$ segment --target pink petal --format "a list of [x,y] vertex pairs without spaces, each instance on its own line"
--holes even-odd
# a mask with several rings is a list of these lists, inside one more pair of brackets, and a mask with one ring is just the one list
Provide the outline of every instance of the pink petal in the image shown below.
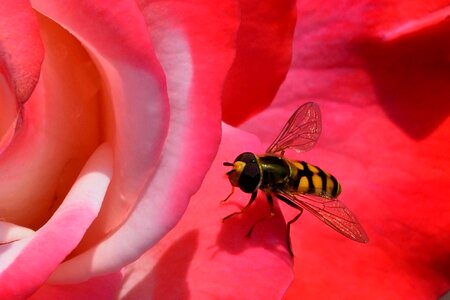
[[385,41],[391,41],[396,39],[401,38],[410,34],[415,34],[419,31],[425,30],[430,28],[431,29],[436,26],[440,26],[442,24],[448,23],[448,18],[450,15],[450,7],[445,7],[445,8],[432,12],[418,19],[411,20],[404,24],[392,30],[385,33],[384,38]]
[[[400,9],[398,19],[389,14],[389,21],[374,27],[373,36],[368,36],[367,12],[376,12],[380,20],[387,17],[386,12],[361,3],[348,7],[336,7],[335,2],[320,3],[321,10],[316,10],[318,3],[310,1],[299,6],[300,21],[296,41],[294,66],[272,107],[241,127],[258,134],[267,145],[274,138],[294,109],[304,102],[314,100],[320,104],[323,114],[323,134],[315,149],[308,153],[290,157],[309,161],[336,175],[343,185],[342,201],[355,213],[369,234],[369,244],[361,245],[341,237],[314,218],[305,214],[294,226],[292,234],[294,250],[296,279],[286,295],[286,299],[327,299],[334,298],[365,299],[407,299],[412,298],[435,299],[450,288],[450,265],[448,259],[450,253],[449,226],[450,203],[447,198],[450,191],[446,174],[450,171],[449,151],[450,123],[448,119],[450,87],[448,68],[449,48],[447,23],[440,12],[433,13],[434,22],[427,17],[422,23],[419,16],[432,8],[433,1],[424,4],[422,12]],[[416,18],[414,30],[401,26],[408,14]],[[262,126],[269,123],[281,122],[279,128]]]
[[0,212],[5,221],[36,230],[46,223],[63,200],[87,159],[98,145],[100,135],[98,126],[99,100],[98,93],[99,85],[98,75],[92,67],[92,61],[74,38],[48,20],[42,19],[41,24],[43,42],[46,46],[46,55],[39,82],[29,100],[24,105],[16,121],[18,126],[11,126],[8,145],[0,155]]
[[40,67],[44,56],[42,43],[40,39],[38,26],[36,16],[28,1],[12,1],[6,0],[0,2],[0,35],[1,39],[0,56],[0,104],[2,117],[0,119],[0,154],[9,145],[15,133],[17,117],[20,117],[20,110],[21,106],[30,96],[39,78]]
[[[40,68],[44,54],[44,49],[39,34],[39,29],[36,16],[28,1],[24,0],[5,0],[0,2],[0,34],[2,42],[0,52],[0,67],[3,77],[9,84],[15,96],[15,100],[19,102],[25,102],[31,94],[39,78]],[[15,108],[19,107],[15,102]]]
[[[0,247],[1,254],[0,259],[1,270],[0,277],[0,299],[10,299],[14,297],[25,297],[30,295],[43,284],[50,274],[58,265],[77,245],[92,222],[96,218],[102,204],[112,173],[112,155],[110,149],[105,144],[97,149],[88,162],[63,203],[58,209],[50,220],[32,236]],[[61,233],[62,228],[65,234]]]
[[48,284],[44,285],[28,299],[32,300],[41,300],[56,299],[73,300],[84,299],[107,300],[114,299],[117,297],[122,280],[122,275],[119,273],[115,273],[100,277],[97,277],[82,283],[74,285],[50,285]]
[[[115,174],[102,211],[78,248],[77,253],[92,247],[123,222],[133,208],[142,190],[153,173],[160,158],[160,154],[167,131],[169,113],[164,75],[154,53],[142,15],[133,2],[123,0],[111,5],[106,2],[78,1],[42,1],[36,0],[31,2],[34,8],[62,26],[77,38],[89,52],[100,72],[105,88],[104,92],[108,97],[103,112],[106,139],[114,144]],[[116,264],[116,259],[108,263]]]
[[[50,279],[52,283],[79,282],[88,278],[117,270],[136,259],[163,236],[178,220],[185,209],[190,196],[196,191],[217,149],[220,135],[220,88],[230,64],[234,53],[231,47],[237,25],[235,11],[230,4],[205,4],[200,11],[196,5],[174,5],[170,2],[140,3],[150,30],[145,34],[136,32],[136,23],[130,24],[129,19],[140,18],[136,15],[132,17],[126,15],[135,11],[124,2],[111,8],[107,5],[102,9],[90,7],[82,14],[67,14],[63,7],[57,12],[39,2],[39,10],[59,21],[87,45],[94,56],[107,55],[110,50],[103,50],[104,45],[98,44],[98,27],[104,35],[108,24],[123,24],[121,31],[134,30],[116,38],[116,26],[109,28],[116,39],[103,40],[103,44],[114,43],[111,47],[124,43],[122,39],[133,36],[145,38],[149,33],[159,60],[166,74],[171,111],[169,132],[158,167],[146,163],[158,158],[157,151],[144,145],[160,138],[148,134],[148,129],[161,130],[159,126],[145,123],[159,121],[154,116],[143,114],[143,108],[150,103],[147,98],[130,96],[126,109],[119,106],[117,120],[125,123],[117,128],[128,133],[127,139],[118,141],[119,154],[124,151],[119,147],[136,147],[140,152],[136,154],[127,150],[126,154],[117,158],[117,167],[120,178],[116,182],[141,195],[128,195],[122,192],[122,203],[112,198],[117,191],[112,190],[107,200],[110,204],[102,209],[109,222],[121,220],[120,215],[124,205],[123,201],[137,201],[124,223],[99,244],[93,248],[63,263]],[[94,239],[100,228],[109,228],[101,216],[79,250],[83,250],[99,239]],[[100,68],[105,70],[105,76],[110,76],[111,72],[107,64],[116,60],[112,55],[108,60],[99,60]],[[146,122],[135,120],[133,131],[128,131],[129,115],[145,118]],[[92,20],[105,20],[105,26],[85,22],[86,14],[93,14]],[[218,24],[205,27],[203,23],[213,15],[217,15]],[[121,75],[141,83],[128,70],[123,70]],[[143,174],[146,178],[144,190],[137,188]],[[128,86],[124,91],[133,92],[136,86]],[[77,266],[89,264],[91,268],[77,268]],[[145,167],[154,174],[140,171]],[[81,9],[80,3],[76,0],[77,11]],[[141,151],[145,151],[145,158],[141,157]],[[167,184],[176,181],[176,186]],[[124,240],[128,246],[123,248]],[[148,53],[152,53],[152,49],[147,49]],[[128,114],[120,114],[122,110]],[[141,102],[134,104],[130,101]]]
[[222,164],[223,161],[231,161],[242,151],[256,151],[260,149],[260,143],[255,137],[225,125],[222,142],[217,156],[200,189],[193,197],[181,221],[154,247],[138,260],[124,269],[125,283],[120,295],[126,299],[140,299],[148,297],[157,299],[164,298],[168,295],[178,299],[214,299],[218,298],[229,299],[280,299],[292,280],[291,259],[286,250],[284,221],[280,214],[273,218],[258,225],[250,239],[244,236],[256,219],[268,214],[268,207],[264,198],[260,197],[249,211],[241,217],[237,216],[222,223],[220,219],[240,209],[250,195],[237,192],[227,204],[220,205],[220,201],[230,192],[230,185],[225,175],[226,169]]
[[11,223],[5,222],[0,222],[0,245],[9,243],[29,237],[34,235],[34,231],[28,228],[16,225]]
[[237,51],[235,60],[226,79],[222,105],[224,121],[233,125],[237,125],[267,107],[272,101],[280,85],[285,77],[291,62],[292,37],[296,20],[296,12],[295,1],[289,0],[285,1],[275,0],[267,1],[239,0],[240,7],[241,23],[237,35]]
[[6,78],[0,74],[0,106],[2,109],[2,118],[0,118],[0,154],[8,147],[14,136],[16,130],[18,117],[20,117],[19,110],[19,105],[17,102],[16,96],[9,83],[7,78]]
[[[5,112],[8,110],[7,105],[8,104],[2,105],[0,103],[1,108],[5,108],[4,120],[9,122],[4,123],[3,133],[1,133],[2,137],[0,139],[0,154],[2,154],[8,147],[12,141],[18,128],[19,128],[22,116],[21,113],[14,108],[13,109],[10,113],[12,113],[13,114],[8,116],[8,112]],[[5,97],[1,98],[5,99]]]

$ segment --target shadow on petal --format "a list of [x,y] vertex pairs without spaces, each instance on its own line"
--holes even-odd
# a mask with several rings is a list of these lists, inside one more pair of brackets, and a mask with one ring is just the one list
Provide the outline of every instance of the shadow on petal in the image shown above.
[[184,300],[190,299],[190,293],[188,283],[186,279],[193,257],[198,247],[199,233],[195,230],[191,230],[179,238],[164,252],[151,272],[138,284],[128,293],[125,299],[171,299]]
[[413,139],[420,140],[425,138],[430,134],[446,119],[450,112],[450,56],[450,26],[448,21],[444,21],[433,26],[403,35],[389,41],[377,40],[368,40],[360,41],[358,46],[360,54],[365,62],[365,66],[373,81],[375,92],[382,107],[391,120]]
[[[275,215],[271,218],[268,204],[263,194],[259,193],[257,200],[245,211],[228,219],[223,222],[218,235],[216,244],[220,251],[225,251],[231,254],[237,255],[249,248],[253,248],[260,247],[278,254],[282,260],[286,258],[285,222],[284,218],[278,206],[275,209]],[[257,221],[258,223],[254,228],[250,237],[247,236],[248,231]],[[247,194],[240,193],[234,197],[247,198]],[[226,205],[235,205],[234,201],[230,200]],[[244,207],[236,208],[237,213]]]

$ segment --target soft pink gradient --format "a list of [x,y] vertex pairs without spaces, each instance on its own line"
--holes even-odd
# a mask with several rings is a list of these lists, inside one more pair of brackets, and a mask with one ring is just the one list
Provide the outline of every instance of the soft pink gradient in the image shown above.
[[[98,111],[97,95],[98,89],[98,77],[87,54],[80,50],[79,43],[70,39],[66,33],[47,20],[41,20],[41,40],[46,44],[45,61],[41,69],[40,79],[33,93],[20,112],[18,124],[12,132],[12,141],[0,156],[0,209],[2,218],[9,222],[36,230],[46,222],[59,206],[88,158],[99,144]],[[74,89],[74,87],[82,83],[81,87]],[[92,84],[83,84],[90,80]]]
[[2,246],[1,251],[0,298],[5,299],[19,298],[31,295],[39,285],[43,283],[55,268],[76,245],[81,239],[89,226],[98,214],[112,175],[112,153],[108,146],[102,145],[95,152],[85,166],[76,182],[72,187],[63,204],[59,207],[50,220],[33,235]]
[[[176,17],[185,15],[176,13],[181,7],[176,6],[172,8],[170,1],[165,8],[160,2],[155,8],[142,4],[143,20],[151,32],[150,40],[154,45],[155,54],[166,76],[170,108],[170,122],[162,153],[158,155],[151,149],[144,150],[146,143],[150,143],[154,140],[149,134],[149,129],[158,130],[153,124],[160,116],[150,116],[145,114],[142,105],[128,103],[122,119],[136,127],[123,137],[138,139],[124,141],[123,145],[138,149],[146,158],[128,154],[126,158],[132,160],[133,164],[122,158],[117,161],[130,169],[118,173],[128,178],[118,177],[119,192],[116,196],[132,200],[120,187],[128,182],[130,191],[140,193],[125,222],[103,241],[87,251],[63,263],[52,275],[50,283],[76,283],[98,275],[109,273],[133,261],[160,239],[179,219],[185,209],[190,196],[198,187],[215,153],[219,141],[220,131],[219,123],[220,117],[219,104],[220,88],[233,54],[233,49],[229,47],[235,26],[233,17],[221,26],[216,44],[210,46],[210,52],[222,54],[221,61],[202,53],[208,48],[197,45],[197,40],[206,41],[204,36],[189,35],[192,24]],[[85,244],[80,247],[87,247],[89,243],[95,242],[95,236],[101,233],[95,231],[102,227],[109,230],[104,220],[118,221],[118,209],[123,209],[124,201],[112,201],[112,207],[105,206],[102,211],[106,220],[98,219],[85,238]],[[141,176],[150,174],[145,173],[139,174],[140,170],[155,172],[150,180],[146,177],[141,177],[146,185],[141,189],[136,186],[140,177],[130,177],[130,172]],[[131,78],[125,71],[119,73],[132,83],[141,83],[142,78]],[[147,170],[143,169],[144,161],[158,159],[158,166],[149,166]],[[141,100],[152,109],[156,109],[146,94]],[[127,110],[132,110],[131,115],[140,115],[142,120],[129,120]],[[122,90],[128,93],[136,93],[136,86],[128,86]],[[90,268],[76,268],[80,265],[90,264]],[[185,12],[190,12],[193,7],[187,6]],[[108,64],[115,59],[111,58],[103,62]],[[124,124],[120,130],[126,129],[128,125]],[[134,37],[133,32],[125,36]],[[168,185],[176,181],[177,185]],[[96,10],[89,9],[90,14]],[[201,24],[197,24],[196,32]],[[142,76],[141,72],[134,75]],[[135,23],[130,29],[135,29]],[[204,14],[209,13],[205,8]],[[125,240],[127,247],[123,246]]]
[[[99,71],[104,95],[109,102],[103,104],[104,138],[114,145],[114,174],[106,199],[99,216],[86,234],[78,251],[82,251],[95,245],[117,226],[123,222],[126,217],[134,212],[133,208],[139,200],[140,195],[154,173],[167,132],[168,122],[168,106],[164,74],[154,55],[153,50],[141,12],[128,1],[119,1],[112,7],[101,4],[94,4],[89,1],[60,2],[36,1],[32,3],[35,8],[64,27],[79,39],[86,48]],[[116,252],[120,246],[110,245],[109,257],[97,249],[97,256],[106,258],[97,260],[87,252],[83,254],[85,258],[77,256],[77,265],[91,265],[91,268],[71,268],[71,273],[64,276],[68,281],[70,276],[82,276],[83,280],[89,278],[89,274],[108,271],[123,265],[122,259],[126,260],[128,256],[136,255],[134,250]],[[53,276],[59,283],[58,276],[65,270],[60,267]],[[108,26],[108,24],[130,24],[126,26],[121,26],[119,32],[115,26]],[[133,25],[126,22],[130,18],[136,19]]]
[[[4,114],[9,118],[0,130],[0,178],[1,246],[0,295],[2,299],[32,296],[36,299],[59,297],[109,299],[119,292],[122,276],[117,271],[143,254],[174,226],[185,210],[191,196],[198,188],[217,151],[220,140],[221,124],[220,102],[224,81],[235,55],[235,38],[239,23],[239,7],[234,1],[217,3],[175,3],[171,1],[115,1],[114,5],[96,1],[34,1],[17,5],[7,2],[2,5],[12,24],[28,16],[30,43],[23,49],[12,44],[20,33],[0,23],[0,31],[11,31],[1,57],[6,68],[2,68],[1,94],[2,106],[10,110]],[[25,51],[34,45],[34,38],[38,39],[35,57],[27,57]],[[41,44],[45,47],[45,57],[41,68],[38,58]],[[26,90],[32,95],[22,107],[23,100]],[[9,55],[22,55],[21,60],[8,60]],[[25,82],[21,79],[22,73],[34,77]],[[39,77],[35,88],[31,84]],[[209,22],[212,16],[217,22]]]

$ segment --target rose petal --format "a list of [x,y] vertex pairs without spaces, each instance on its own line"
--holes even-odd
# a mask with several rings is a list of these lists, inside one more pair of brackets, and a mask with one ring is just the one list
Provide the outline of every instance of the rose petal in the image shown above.
[[18,126],[11,126],[11,142],[0,156],[0,212],[5,221],[36,230],[48,220],[63,200],[87,159],[99,144],[98,114],[99,106],[99,84],[98,75],[89,57],[72,36],[49,20],[41,17],[40,22],[43,40],[46,46],[46,54],[40,80],[29,100],[25,103],[17,121]]
[[[442,11],[435,12],[430,16],[426,16],[424,20],[417,20],[413,23],[409,22],[409,27],[402,26],[397,30],[390,31],[383,35],[362,42],[359,46],[360,54],[364,60],[365,67],[376,89],[378,99],[389,118],[414,139],[423,139],[439,126],[447,117],[450,112],[450,105],[447,104],[447,100],[450,96],[447,79],[450,75],[450,42],[447,38],[450,33],[450,19],[444,19],[442,15],[450,16],[450,9]],[[434,94],[430,98],[430,90]],[[420,74],[415,71],[420,69]],[[429,24],[433,21],[433,26]]]
[[450,11],[450,7],[445,7],[445,8],[435,11],[423,17],[418,19],[412,20],[396,28],[391,31],[386,32],[383,39],[386,41],[392,41],[410,34],[415,34],[419,31],[430,28],[434,27],[447,23],[447,27],[449,21]]
[[28,228],[20,226],[11,223],[5,222],[1,222],[0,220],[0,245],[2,244],[6,244],[12,242],[29,237],[34,235],[34,231]]
[[5,0],[0,2],[0,36],[1,40],[0,55],[0,105],[1,109],[0,128],[0,154],[10,144],[15,132],[17,119],[20,115],[20,107],[30,96],[38,80],[40,71],[40,67],[44,56],[42,43],[39,34],[39,30],[35,14],[31,8],[29,2],[24,0],[14,1]]
[[[413,298],[434,299],[450,288],[449,260],[450,242],[448,234],[450,205],[447,195],[450,191],[447,174],[450,170],[449,150],[450,128],[448,99],[450,83],[448,73],[448,35],[445,23],[436,22],[430,27],[428,21],[415,23],[427,25],[416,27],[417,32],[408,31],[388,41],[379,41],[385,32],[395,32],[393,24],[399,26],[411,12],[401,9],[397,20],[392,13],[383,16],[393,18],[382,24],[374,31],[368,31],[366,12],[375,12],[380,15],[387,10],[397,11],[394,4],[379,10],[360,2],[349,7],[343,3],[337,8],[335,2],[320,2],[306,1],[299,6],[300,22],[296,42],[294,66],[272,107],[241,127],[257,134],[268,145],[283,125],[267,127],[263,125],[286,120],[301,103],[312,100],[320,104],[323,115],[323,133],[315,149],[305,154],[292,156],[318,165],[337,176],[343,186],[342,200],[354,212],[368,232],[370,242],[363,246],[339,236],[316,219],[306,214],[292,227],[293,246],[296,257],[295,265],[296,279],[286,295],[286,299],[321,299],[338,298],[361,299],[404,299]],[[424,4],[420,13],[415,12],[414,16],[418,16],[437,4],[432,1]],[[300,79],[309,84],[298,84]]]
[[222,165],[222,161],[232,161],[236,155],[243,151],[260,151],[260,143],[255,137],[225,125],[223,131],[223,137],[218,154],[200,189],[194,196],[180,222],[154,247],[137,261],[124,269],[125,281],[121,294],[124,299],[139,299],[148,297],[157,299],[164,298],[168,295],[178,299],[212,299],[216,298],[231,299],[280,299],[292,280],[291,260],[286,248],[284,221],[280,214],[258,225],[249,239],[244,236],[256,220],[268,214],[268,207],[264,197],[259,197],[254,205],[243,216],[237,216],[222,223],[221,219],[227,215],[236,211],[248,200],[249,195],[238,192],[224,205],[220,205],[220,200],[225,198],[230,189],[230,185],[225,175],[226,168]]
[[226,79],[224,91],[222,98],[223,120],[231,125],[237,125],[267,107],[272,101],[281,83],[285,77],[291,62],[292,37],[296,21],[296,10],[295,1],[289,0],[285,1],[275,0],[268,1],[240,0],[241,23],[239,29],[236,42],[237,50],[236,57]]
[[58,299],[71,300],[86,299],[107,300],[114,299],[117,297],[122,280],[122,275],[119,273],[114,273],[101,277],[97,277],[82,283],[74,285],[64,285],[60,286],[47,284],[42,286],[39,290],[30,297],[29,300],[39,300]]
[[81,41],[89,52],[100,72],[103,79],[108,100],[104,105],[105,135],[107,140],[114,144],[115,173],[105,203],[99,216],[86,235],[77,252],[81,252],[91,247],[115,228],[120,225],[131,211],[149,178],[153,173],[159,160],[163,143],[167,133],[168,119],[168,107],[164,76],[155,56],[142,15],[133,2],[124,0],[115,2],[113,6],[109,2],[75,1],[44,1],[36,0],[31,2],[35,9],[54,20]]
[[[39,29],[35,13],[27,0],[5,0],[0,2],[0,34],[2,43],[0,49],[0,70],[3,74],[4,78],[11,84],[11,88],[14,92],[16,101],[21,102],[26,101],[31,94],[39,78],[40,68],[44,55],[44,49],[39,34]],[[4,107],[2,102],[2,117],[4,112]],[[17,103],[14,103],[14,108],[18,108]]]
[[[82,171],[78,179],[62,204],[55,213],[52,218],[31,237],[5,245],[0,246],[0,299],[10,299],[14,297],[25,297],[30,295],[41,286],[51,273],[58,265],[77,245],[92,222],[96,218],[102,204],[112,173],[112,153],[108,146],[104,145],[96,150]],[[63,229],[65,234],[60,234]]]
[[0,106],[2,109],[2,116],[0,119],[0,154],[8,147],[14,136],[16,129],[16,121],[20,115],[19,112],[19,106],[16,99],[16,96],[12,90],[7,78],[0,74]]
[[[3,128],[4,131],[2,136],[0,139],[0,155],[6,150],[12,141],[17,130],[20,125],[22,120],[22,116],[20,112],[16,112],[16,115],[9,124],[5,124],[5,128]],[[8,119],[7,115],[6,117],[5,115],[5,119]]]
[[[99,274],[104,274],[118,269],[136,259],[167,232],[178,220],[185,209],[190,196],[196,191],[218,147],[220,132],[220,102],[221,86],[232,59],[234,53],[231,47],[237,25],[235,11],[232,5],[226,3],[218,5],[205,2],[205,6],[173,4],[171,1],[152,3],[141,2],[141,8],[146,18],[151,38],[158,57],[167,76],[167,83],[171,109],[170,128],[161,160],[151,182],[148,182],[138,202],[122,226],[96,247],[62,264],[50,279],[55,283],[78,282]],[[136,122],[136,131],[142,134],[141,139],[148,141],[157,138],[147,135],[148,126],[143,122]],[[140,151],[146,151],[147,161],[156,152],[142,146],[142,140],[136,141],[127,140],[125,145],[134,144],[139,147]],[[135,191],[142,192],[137,186],[136,170],[128,169],[131,174],[124,172],[129,178],[123,179],[126,183],[133,177]],[[83,33],[84,40],[91,35],[85,28],[75,29],[70,29],[75,35]],[[222,20],[214,27],[203,23],[216,14],[216,20]],[[141,165],[145,165],[143,159],[138,157],[121,157],[125,162],[131,159]],[[131,26],[128,21],[130,17],[114,19],[116,23]],[[117,212],[106,209],[106,215],[116,219]],[[85,27],[85,16],[81,14],[75,18]],[[137,114],[142,114],[143,102],[136,106]],[[88,263],[92,268],[76,268],[75,266]],[[119,116],[125,123],[130,114],[128,114]],[[123,247],[125,239],[128,247]],[[148,120],[152,120],[152,116],[147,116]],[[139,136],[135,131],[132,136]],[[90,235],[89,240],[95,240]],[[210,43],[211,39],[217,42]],[[129,28],[135,28],[136,24]]]

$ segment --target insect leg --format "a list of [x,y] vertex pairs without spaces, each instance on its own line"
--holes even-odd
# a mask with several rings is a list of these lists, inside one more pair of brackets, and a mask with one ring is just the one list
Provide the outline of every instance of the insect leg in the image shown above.
[[270,215],[260,219],[255,222],[245,236],[250,237],[256,225],[263,221],[267,220],[274,216],[275,214],[274,209],[274,205],[272,195],[267,193],[266,196],[269,204],[270,210]]
[[226,198],[221,201],[222,203],[227,201],[232,195],[234,192],[235,188],[233,185],[230,193]]
[[299,219],[298,218],[302,215],[303,211],[303,209],[301,209],[299,213],[291,220],[287,223],[286,237],[287,247],[288,245],[288,250],[292,258],[294,255],[292,249],[292,245],[290,236],[290,232],[291,224],[292,224]]
[[302,208],[285,197],[280,195],[277,195],[277,199],[278,198],[287,204],[299,210],[300,212],[292,219],[288,222],[287,221],[286,237],[286,241],[289,253],[290,253],[291,257],[295,257],[294,256],[292,249],[292,245],[290,235],[290,229],[292,224],[299,219],[303,212],[303,208]]
[[[257,191],[253,192],[249,201],[247,204],[241,211],[233,213],[223,218],[222,221],[223,222],[231,217],[242,213],[253,203],[257,196]],[[224,200],[224,201],[228,199],[228,197]]]

